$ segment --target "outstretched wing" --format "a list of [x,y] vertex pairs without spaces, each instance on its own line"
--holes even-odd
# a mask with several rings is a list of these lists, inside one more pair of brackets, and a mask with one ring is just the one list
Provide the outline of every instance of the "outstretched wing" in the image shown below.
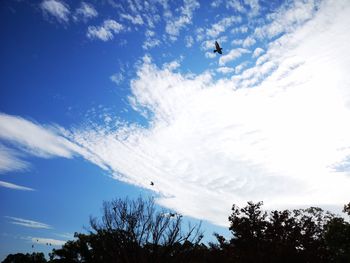
[[220,46],[216,40],[215,43],[216,50],[220,50]]

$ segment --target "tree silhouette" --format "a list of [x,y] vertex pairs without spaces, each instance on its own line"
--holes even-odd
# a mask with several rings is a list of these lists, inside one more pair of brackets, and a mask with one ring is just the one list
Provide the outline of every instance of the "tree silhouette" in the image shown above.
[[1,262],[4,263],[46,263],[47,261],[43,253],[35,253],[35,252],[31,254],[27,253],[27,254],[20,253],[14,254],[10,254]]
[[319,208],[313,207],[306,209],[275,211],[269,213],[261,211],[262,202],[254,203],[249,201],[247,206],[241,209],[234,204],[232,208],[232,213],[229,218],[230,226],[233,236],[230,242],[231,246],[229,247],[233,252],[234,258],[234,262],[329,262],[333,257],[337,263],[342,261],[336,261],[344,258],[348,259],[345,255],[349,255],[349,241],[348,223],[343,218],[335,217],[334,215]]
[[191,254],[186,252],[194,249],[200,242],[203,236],[200,231],[200,225],[191,226],[190,224],[185,232],[182,222],[182,216],[178,214],[171,216],[169,212],[164,210],[157,210],[153,199],[143,200],[140,196],[137,200],[121,199],[117,199],[111,202],[103,202],[103,214],[101,222],[95,218],[90,219],[91,232],[88,235],[75,233],[77,240],[67,242],[61,249],[55,250],[54,249],[50,259],[58,259],[74,261],[80,260],[86,262],[122,262],[164,262],[165,259],[170,262],[179,256],[186,257]]
[[[138,262],[142,263],[155,262],[222,263],[228,262],[239,263],[243,262],[247,263],[254,262],[258,263],[297,262],[303,263],[324,262],[331,262],[341,263],[350,262],[350,223],[342,217],[326,212],[316,206],[305,209],[274,211],[267,212],[262,210],[263,202],[254,203],[249,201],[243,209],[233,204],[231,214],[228,219],[232,235],[229,240],[214,232],[215,242],[211,242],[207,245],[201,243],[203,236],[199,225],[184,227],[181,215],[173,212],[160,209],[155,206],[153,199],[146,199],[139,198],[135,200],[121,199],[103,203],[102,219],[90,218],[90,229],[87,234],[75,233],[75,240],[68,241],[59,249],[54,249],[50,255],[50,262],[90,262],[103,263],[116,262],[129,263]],[[23,254],[19,253],[14,255],[8,255],[3,262],[7,263],[12,262],[47,262],[42,253]],[[350,203],[344,206],[343,212],[350,216]]]

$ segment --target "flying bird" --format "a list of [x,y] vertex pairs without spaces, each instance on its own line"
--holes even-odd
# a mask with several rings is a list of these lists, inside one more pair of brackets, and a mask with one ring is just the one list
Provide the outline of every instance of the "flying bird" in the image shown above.
[[222,49],[217,41],[215,41],[215,48],[217,48],[213,51],[214,53],[217,52],[220,54],[222,54],[222,51],[223,47]]
[[154,186],[154,184],[152,180],[150,183],[151,186]]

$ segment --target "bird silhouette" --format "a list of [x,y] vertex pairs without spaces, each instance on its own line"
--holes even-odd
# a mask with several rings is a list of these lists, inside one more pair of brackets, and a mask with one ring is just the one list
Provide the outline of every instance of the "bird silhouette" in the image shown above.
[[214,53],[217,52],[220,54],[222,54],[222,51],[223,47],[222,49],[217,41],[215,41],[215,48],[217,48],[213,51]]
[[152,180],[150,183],[151,186],[154,186],[154,184]]

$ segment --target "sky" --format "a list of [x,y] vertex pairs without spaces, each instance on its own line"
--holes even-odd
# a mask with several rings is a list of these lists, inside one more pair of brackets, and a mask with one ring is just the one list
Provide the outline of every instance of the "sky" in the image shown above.
[[[249,201],[264,201],[264,209],[285,209],[318,206],[338,213],[350,199],[350,49],[350,2],[346,0],[295,0],[277,1],[257,0],[171,1],[167,0],[83,1],[53,0],[31,1],[10,0],[0,3],[0,200],[0,260],[10,253],[40,251],[47,252],[60,246],[73,237],[73,233],[87,230],[89,216],[100,216],[103,200],[153,196],[160,207],[176,211],[192,222],[202,220],[206,236],[214,232],[225,233],[232,204],[243,206]],[[221,43],[223,54],[213,53],[215,40]]]

